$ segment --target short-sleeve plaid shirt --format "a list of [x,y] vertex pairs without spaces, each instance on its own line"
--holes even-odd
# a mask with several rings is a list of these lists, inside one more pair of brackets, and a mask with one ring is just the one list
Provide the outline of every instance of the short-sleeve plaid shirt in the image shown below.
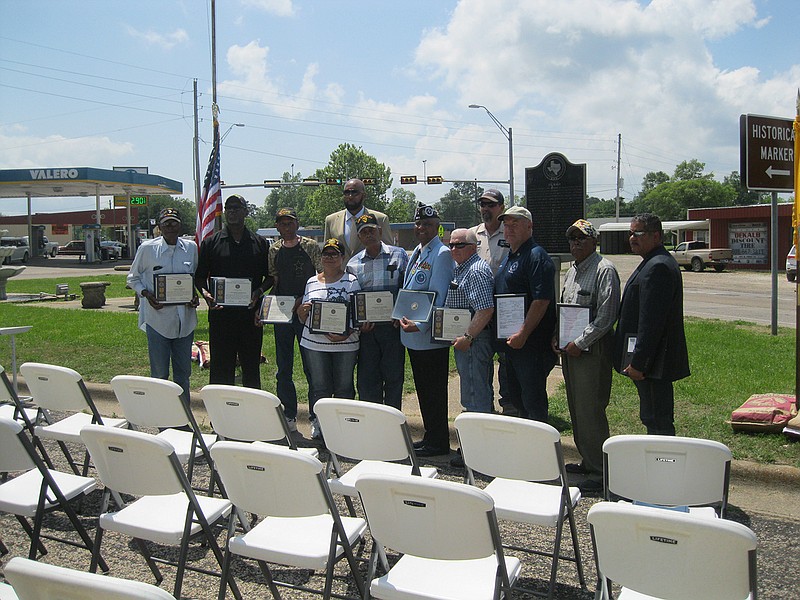
[[474,312],[494,307],[494,280],[491,269],[488,264],[479,255],[475,254],[458,266],[454,267],[454,280],[449,289],[445,305],[449,308],[467,308]]

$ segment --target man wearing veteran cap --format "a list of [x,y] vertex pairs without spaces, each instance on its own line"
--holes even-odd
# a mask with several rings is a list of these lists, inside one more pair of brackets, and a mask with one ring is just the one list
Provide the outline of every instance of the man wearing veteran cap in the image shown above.
[[553,338],[553,350],[561,354],[562,367],[575,442],[582,459],[580,464],[566,464],[567,472],[589,475],[587,479],[579,484],[582,494],[599,493],[602,489],[603,465],[602,445],[610,435],[606,412],[610,397],[612,381],[613,326],[616,320],[620,302],[620,285],[619,276],[613,263],[596,252],[598,234],[591,222],[581,219],[571,225],[566,232],[571,253],[575,261],[566,274],[561,296],[561,302],[590,308],[589,323],[574,339],[558,339],[558,334]]
[[356,253],[361,250],[363,246],[357,235],[355,222],[362,214],[374,214],[382,232],[382,240],[387,244],[392,244],[392,237],[388,217],[382,212],[371,210],[363,205],[366,198],[366,189],[362,180],[354,178],[347,181],[344,186],[343,193],[343,198],[345,209],[327,216],[325,220],[324,239],[337,238],[345,247],[345,263]]
[[504,224],[505,237],[510,246],[509,254],[495,276],[495,293],[520,295],[525,297],[526,310],[523,323],[519,330],[499,342],[497,350],[506,352],[506,363],[510,397],[522,417],[544,422],[548,421],[548,401],[546,387],[547,378],[556,361],[556,357],[551,348],[551,339],[556,321],[555,292],[555,267],[547,252],[532,239],[532,216],[525,207],[511,206],[500,218]]
[[[255,311],[262,295],[272,285],[268,275],[268,249],[265,239],[249,230],[244,226],[248,208],[246,200],[237,193],[226,198],[224,212],[226,224],[222,229],[201,242],[195,284],[208,305],[209,337],[212,353],[209,383],[234,385],[237,357],[241,366],[242,386],[260,389],[260,364],[263,330],[260,323],[256,324]],[[250,280],[250,303],[246,306],[220,306],[211,292],[211,281],[212,277],[241,278]]]
[[[357,384],[359,399],[389,405],[401,411],[405,362],[405,351],[400,339],[399,324],[395,322],[362,323],[358,359]],[[381,240],[382,230],[374,214],[369,213],[361,216],[356,220],[357,236],[365,248],[351,258],[346,269],[357,278],[363,292],[390,291],[395,298],[404,278],[408,264],[408,255],[403,248],[386,244]]]
[[197,323],[196,308],[199,302],[196,293],[192,292],[191,302],[181,304],[164,304],[156,299],[154,275],[179,274],[194,274],[198,260],[198,250],[194,241],[179,237],[181,230],[181,216],[175,208],[165,208],[159,212],[158,223],[162,235],[152,240],[147,240],[138,249],[127,277],[127,283],[145,302],[140,303],[138,319],[139,328],[146,332],[147,338],[151,377],[169,380],[170,362],[172,366],[173,380],[183,389],[182,398],[187,404],[190,400],[191,350],[193,336]]
[[[295,208],[281,208],[275,214],[275,224],[281,238],[269,248],[269,274],[273,282],[271,294],[278,296],[292,296],[296,299],[291,323],[274,323],[274,335],[275,339],[277,394],[283,405],[286,418],[291,430],[296,430],[297,404],[297,395],[293,374],[295,338],[298,344],[302,338],[303,322],[297,317],[297,309],[302,299],[307,281],[322,269],[319,245],[311,238],[297,235],[299,224]],[[311,379],[304,351],[300,345],[299,350],[306,379]]]
[[[402,344],[407,347],[425,431],[423,439],[415,443],[418,456],[433,456],[449,454],[448,389],[449,345],[431,341],[431,321],[415,322],[403,317],[400,321]],[[404,279],[403,289],[435,292],[434,306],[443,306],[453,275],[454,264],[450,251],[438,237],[439,215],[433,207],[419,203],[415,215],[414,234],[419,243],[410,257],[409,268]]]

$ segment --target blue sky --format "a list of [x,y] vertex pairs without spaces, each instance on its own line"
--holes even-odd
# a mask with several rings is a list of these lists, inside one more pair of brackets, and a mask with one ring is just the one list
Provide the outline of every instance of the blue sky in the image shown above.
[[[634,197],[646,172],[661,170],[671,173],[678,162],[697,157],[720,179],[739,167],[738,116],[745,113],[793,117],[800,76],[800,37],[792,29],[800,16],[796,0],[656,0],[652,2],[609,0],[405,0],[217,0],[217,84],[222,133],[237,122],[222,145],[222,176],[226,183],[257,183],[293,171],[306,175],[323,166],[339,143],[354,143],[391,168],[398,188],[400,175],[440,175],[447,179],[504,180],[508,175],[508,144],[483,110],[469,110],[470,103],[485,105],[513,133],[516,194],[524,193],[525,168],[535,166],[549,152],[561,152],[574,163],[586,163],[588,194],[611,199],[615,193],[617,134],[622,134],[622,197]],[[205,170],[211,145],[210,0],[141,0],[136,3],[93,0],[1,0],[5,26],[0,34],[0,168],[149,166],[150,172],[183,182],[185,197],[193,197],[192,82],[196,77],[200,93],[201,174]],[[71,201],[35,199],[33,211],[93,209],[92,198]],[[436,202],[448,186],[411,186],[422,201]],[[2,199],[2,214],[25,213],[25,201]],[[249,201],[260,205],[268,190],[253,188],[244,192]]]

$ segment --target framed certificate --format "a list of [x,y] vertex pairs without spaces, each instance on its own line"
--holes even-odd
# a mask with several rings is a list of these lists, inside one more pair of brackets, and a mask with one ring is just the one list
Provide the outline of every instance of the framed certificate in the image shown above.
[[405,317],[410,321],[419,322],[427,322],[430,318],[432,313],[436,292],[423,291],[400,289],[395,303],[391,318],[399,320]]
[[365,322],[388,322],[392,320],[392,311],[394,306],[393,295],[390,291],[374,291],[372,292],[357,292],[353,294],[354,314],[354,323],[359,324]]
[[452,342],[458,337],[464,335],[472,319],[472,313],[467,309],[461,309],[437,307],[433,311],[433,323],[431,331],[432,339],[436,341],[443,341]]
[[245,278],[235,278],[213,277],[211,280],[212,287],[211,291],[214,297],[216,304],[223,306],[249,306],[251,299],[251,283],[249,279]]
[[328,333],[335,334],[345,334],[348,329],[348,305],[344,303],[319,300],[311,300],[310,323],[310,328],[311,333],[324,334]]
[[293,296],[277,296],[267,295],[262,298],[262,302],[259,311],[259,318],[262,323],[288,323],[292,321],[293,315],[293,311],[296,301]]
[[500,295],[495,295],[495,310],[496,338],[499,340],[505,340],[522,329],[525,319],[527,311],[527,302],[525,294],[502,294]]
[[557,303],[558,313],[558,347],[564,349],[568,343],[573,341],[579,337],[590,323],[590,307],[573,304],[567,304]]
[[192,274],[154,274],[154,294],[157,302],[164,304],[186,304],[192,301],[194,293],[194,283]]

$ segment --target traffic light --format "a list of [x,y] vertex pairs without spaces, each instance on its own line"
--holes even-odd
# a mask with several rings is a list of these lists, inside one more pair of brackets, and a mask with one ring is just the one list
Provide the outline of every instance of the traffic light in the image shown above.
[[417,182],[417,177],[415,176],[401,176],[400,179],[400,183],[403,184],[416,184]]
[[307,178],[302,180],[301,185],[306,186],[317,186],[321,185],[321,183],[318,179],[312,178]]
[[443,182],[443,177],[441,176],[428,176],[427,179],[427,184],[442,184]]
[[365,185],[375,185],[376,181],[375,178],[363,178],[362,181],[364,184]]
[[341,185],[343,179],[339,178],[326,178],[325,183],[328,185]]
[[281,186],[281,181],[279,180],[264,180],[264,187],[267,188],[276,188]]

